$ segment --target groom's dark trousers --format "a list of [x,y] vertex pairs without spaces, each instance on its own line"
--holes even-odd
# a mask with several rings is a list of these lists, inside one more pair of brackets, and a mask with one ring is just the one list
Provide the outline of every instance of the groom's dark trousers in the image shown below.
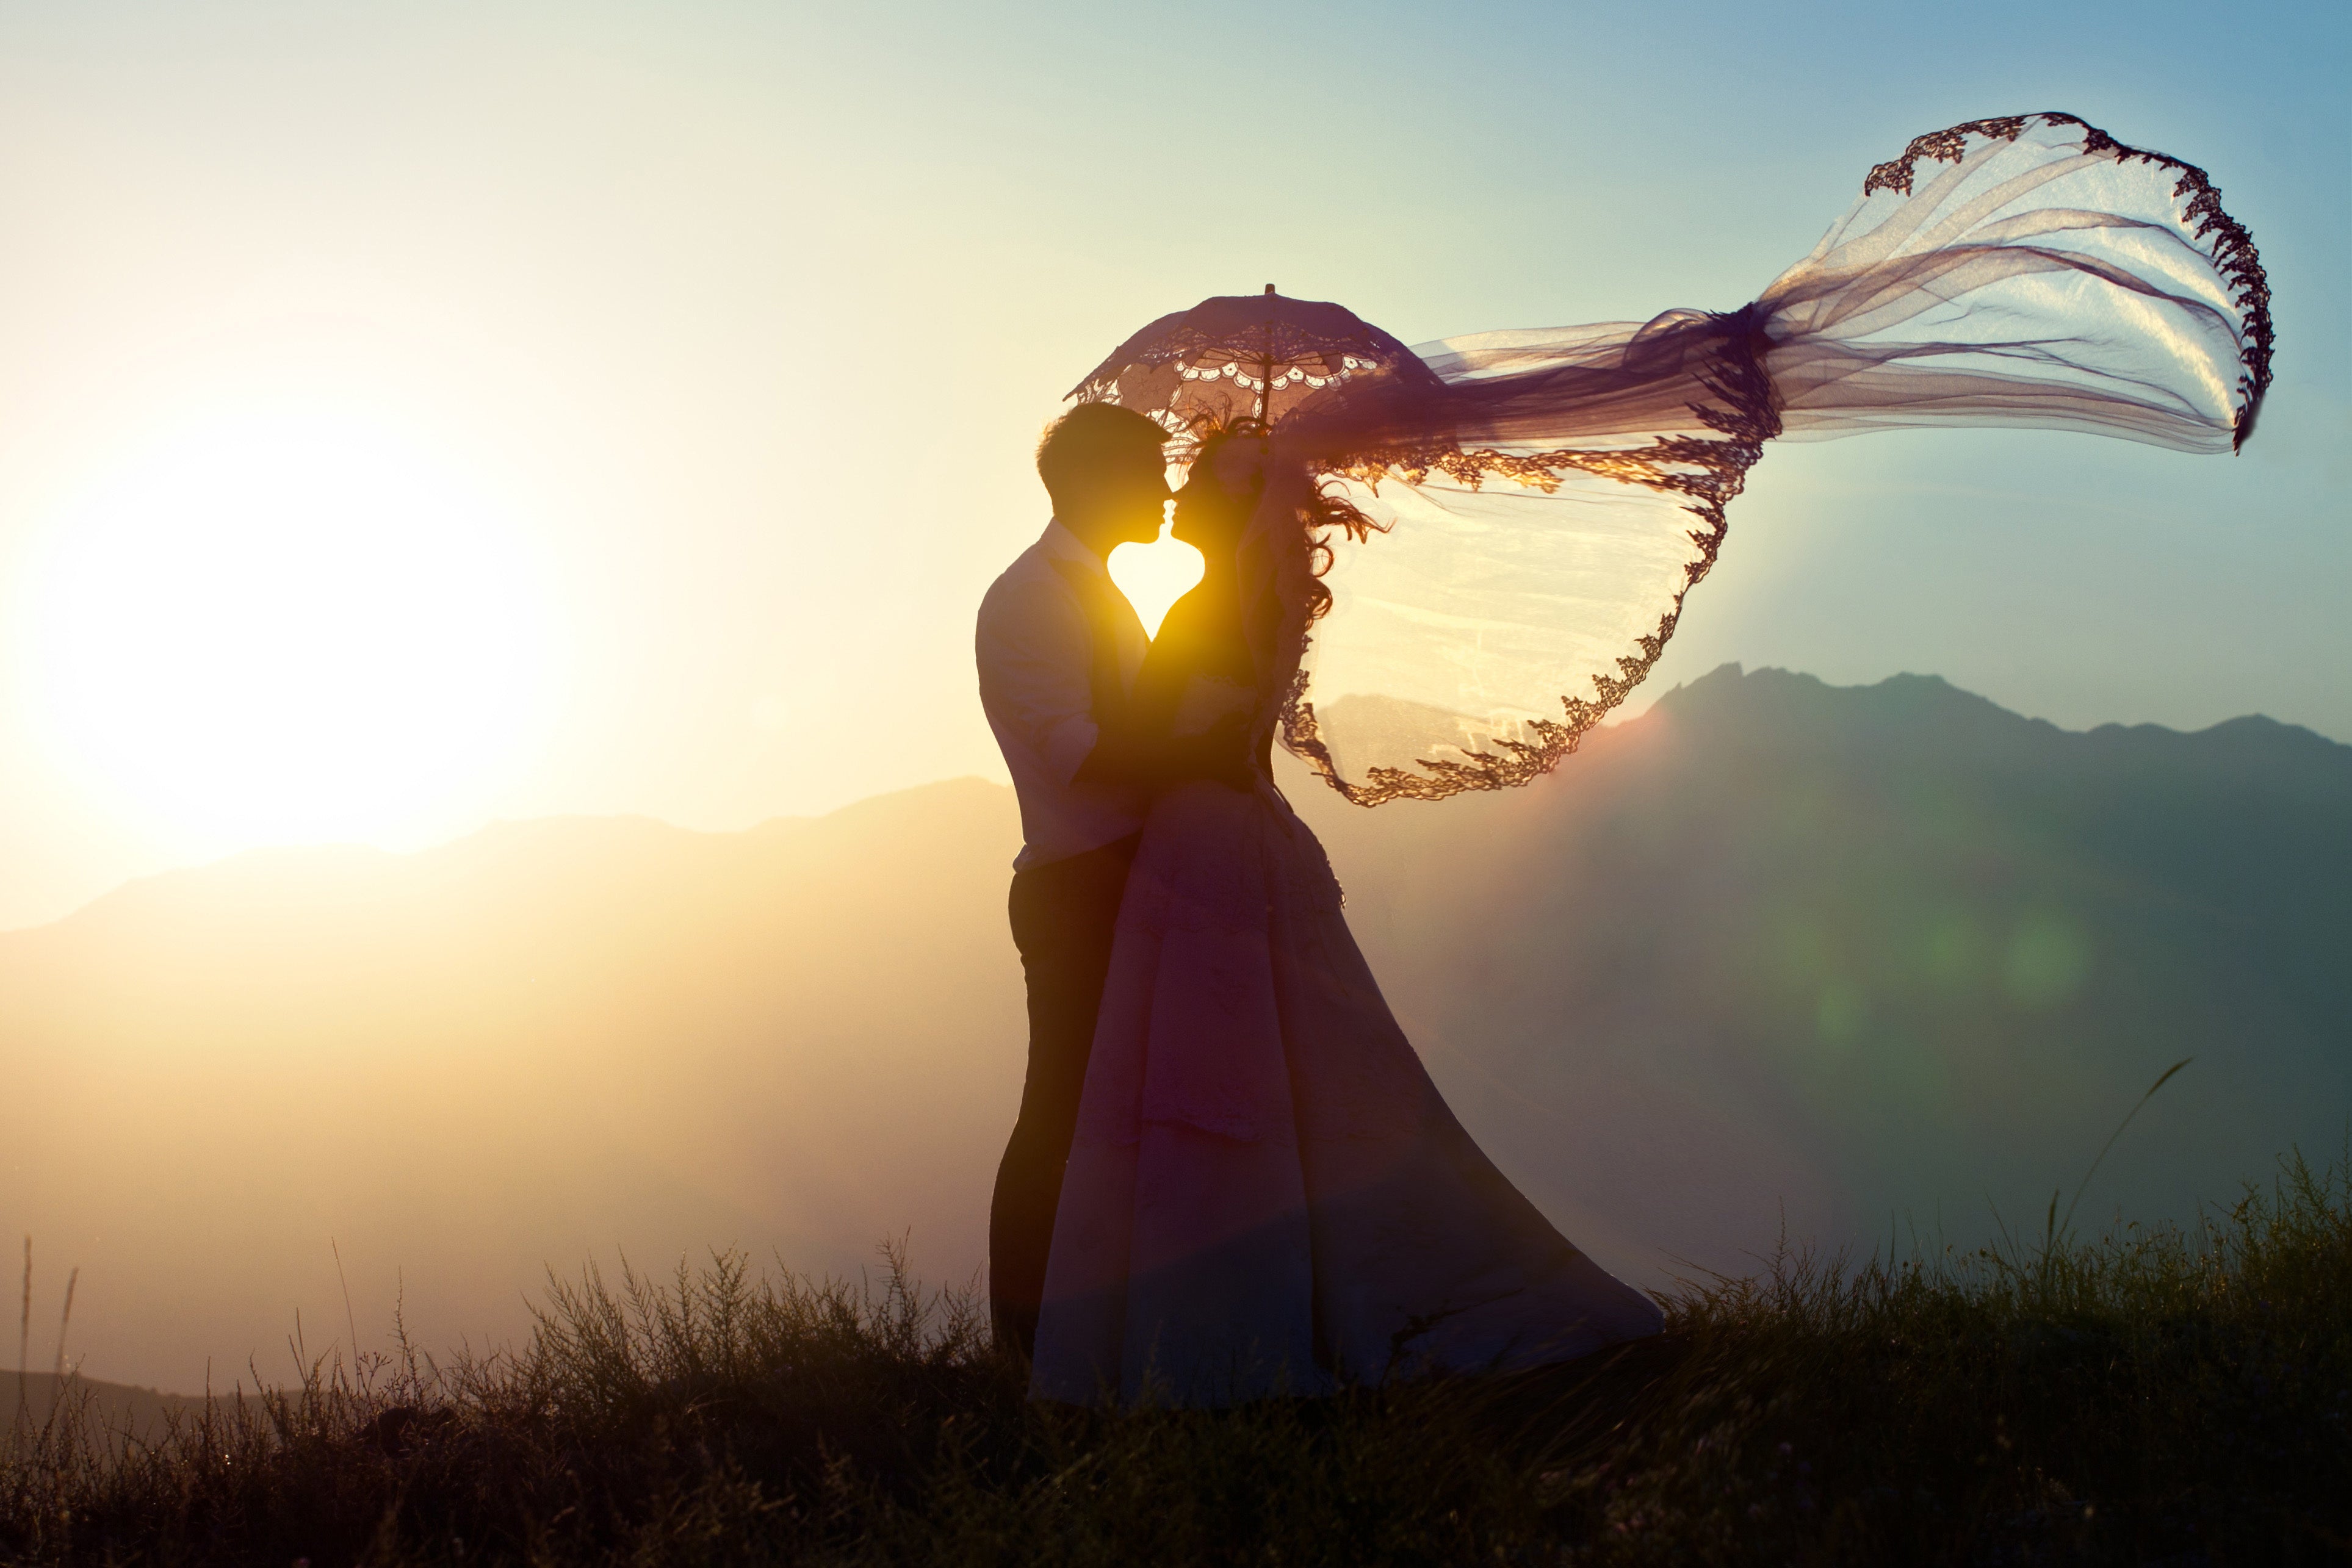
[[996,1342],[1033,1356],[1053,1228],[1109,962],[1118,908],[1139,834],[1108,845],[1014,873],[1009,899],[1011,927],[1024,971],[1030,1033],[1028,1065],[1018,1119],[997,1174],[990,1221],[991,1296]]

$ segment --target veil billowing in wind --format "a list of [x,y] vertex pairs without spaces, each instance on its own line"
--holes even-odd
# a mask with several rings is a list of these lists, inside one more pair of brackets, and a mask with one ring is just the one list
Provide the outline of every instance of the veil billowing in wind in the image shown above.
[[1520,785],[1550,769],[1648,674],[1726,537],[1726,511],[1767,442],[1899,427],[2002,425],[2080,430],[2194,452],[2231,452],[2250,435],[2270,376],[2269,291],[2252,243],[2200,169],[2125,145],[2069,114],[2043,113],[1976,121],[1923,137],[1869,173],[1858,202],[1809,255],[1738,311],[1674,310],[1643,322],[1493,332],[1407,348],[1338,307],[1266,296],[1212,299],[1139,331],[1072,394],[1135,407],[1180,433],[1245,414],[1266,420],[1276,457],[1371,524],[1369,538],[1331,529],[1333,612],[1319,622],[1282,716],[1281,739],[1350,800],[1365,805]]

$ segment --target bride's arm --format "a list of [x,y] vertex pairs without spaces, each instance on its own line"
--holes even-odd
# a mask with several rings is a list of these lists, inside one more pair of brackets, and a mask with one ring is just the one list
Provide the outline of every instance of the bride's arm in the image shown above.
[[1182,695],[1194,674],[1223,669],[1223,606],[1197,590],[1172,605],[1148,650],[1125,712],[1100,725],[1100,740],[1076,774],[1076,780],[1157,789],[1189,779],[1213,778],[1238,788],[1249,788],[1250,771],[1245,759],[1247,722],[1241,715],[1230,716],[1202,734],[1177,736],[1172,728]]
[[1243,790],[1253,787],[1255,776],[1247,760],[1247,724],[1245,716],[1234,715],[1221,719],[1206,732],[1183,736],[1155,735],[1115,727],[1105,728],[1100,740],[1076,773],[1076,782],[1123,785],[1156,790],[1192,779],[1211,779]]

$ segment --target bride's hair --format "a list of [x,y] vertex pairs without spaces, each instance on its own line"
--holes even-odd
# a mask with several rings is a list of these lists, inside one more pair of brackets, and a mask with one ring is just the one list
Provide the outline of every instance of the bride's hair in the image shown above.
[[[1299,527],[1276,543],[1290,547],[1303,556],[1307,621],[1311,622],[1323,617],[1333,606],[1333,594],[1321,580],[1336,561],[1329,540],[1335,528],[1361,543],[1384,528],[1336,489],[1333,481],[1320,481],[1304,471],[1293,476],[1279,476],[1262,469],[1256,496],[1234,498],[1255,502],[1271,486],[1286,477],[1300,493],[1290,502]],[[1271,433],[1267,425],[1255,417],[1243,416],[1223,423],[1205,423],[1193,428],[1192,464],[1213,463],[1217,453],[1235,439],[1265,442]]]

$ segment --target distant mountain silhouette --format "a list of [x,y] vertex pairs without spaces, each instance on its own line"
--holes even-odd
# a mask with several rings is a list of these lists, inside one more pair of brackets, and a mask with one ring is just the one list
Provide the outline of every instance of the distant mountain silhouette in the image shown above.
[[2343,1149],[2352,1092],[2352,748],[2264,718],[2241,718],[2193,735],[2147,726],[2074,733],[2025,719],[1929,676],[1841,690],[1800,674],[1728,667],[1664,697],[1644,718],[1602,733],[1542,787],[1444,806],[1340,813],[1300,794],[1348,883],[1358,930],[1441,1080],[1505,1164],[1558,1211],[1581,1202],[1628,1247],[1643,1241],[1720,1267],[1771,1239],[1785,1208],[1791,1238],[1868,1243],[1898,1217],[1961,1242],[1986,1236],[1991,1199],[2011,1222],[2040,1226],[2053,1187],[2069,1193],[2131,1102],[2174,1060],[2198,1059],[2140,1117],[2084,1198],[2084,1214],[2187,1215],[2200,1200],[2228,1199],[2293,1142],[2319,1155]]
[[[208,1403],[203,1396],[185,1396],[83,1378],[71,1373],[61,1378],[50,1373],[28,1372],[19,1376],[0,1372],[0,1434],[16,1427],[39,1430],[54,1423],[62,1427],[68,1416],[80,1416],[76,1428],[87,1437],[120,1450],[125,1438],[152,1444],[170,1431],[175,1423],[184,1427],[203,1418]],[[233,1418],[239,1392],[232,1384],[213,1397],[225,1418]],[[248,1378],[242,1391],[249,1401],[257,1391]]]
[[518,1333],[544,1262],[570,1271],[593,1257],[666,1268],[686,1251],[736,1243],[809,1267],[852,1268],[908,1227],[932,1278],[977,1267],[992,1165],[1017,1098],[1024,1031],[1017,964],[1003,923],[1004,880],[1019,835],[1008,789],[970,779],[870,800],[824,818],[707,835],[639,820],[553,820],[506,824],[413,857],[345,849],[260,852],[131,884],[53,925],[0,936],[0,1235],[32,1234],[55,1279],[80,1265],[69,1348],[94,1375],[185,1390],[236,1375],[289,1376],[297,1314],[310,1354],[350,1337],[331,1238],[341,1251],[363,1345],[382,1345],[396,1302],[425,1349]]
[[[2117,1120],[2165,1065],[2195,1054],[2099,1171],[2084,1214],[2180,1215],[2266,1173],[2279,1150],[2342,1147],[2352,1087],[2352,748],[2258,717],[2186,735],[2148,727],[2065,733],[1922,676],[1844,690],[1782,672],[1723,669],[1592,738],[1556,777],[1525,791],[1360,812],[1301,777],[1286,785],[1330,846],[1360,936],[1449,1098],[1528,1195],[1612,1264],[1656,1281],[1680,1260],[1731,1270],[1778,1237],[1867,1248],[1895,1227],[1973,1242],[2000,1213],[2037,1229],[2053,1187],[2072,1187]],[[93,1373],[191,1389],[215,1365],[286,1376],[297,1310],[308,1354],[350,1336],[330,1238],[340,1247],[362,1343],[382,1343],[396,1300],[422,1346],[518,1333],[542,1263],[669,1266],[682,1252],[736,1242],[801,1266],[854,1268],[877,1238],[910,1227],[918,1265],[936,1280],[978,1267],[989,1178],[1019,1090],[1024,1023],[1003,898],[1019,830],[1009,789],[964,779],[730,835],[629,819],[510,823],[414,857],[347,850],[266,852],[130,885],[56,925],[0,936],[0,1223],[82,1272],[71,1338]]]

